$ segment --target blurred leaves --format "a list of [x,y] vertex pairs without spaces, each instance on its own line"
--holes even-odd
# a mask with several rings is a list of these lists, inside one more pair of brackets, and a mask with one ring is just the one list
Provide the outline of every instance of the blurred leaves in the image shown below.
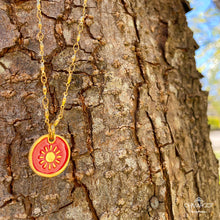
[[[216,116],[220,119],[220,64],[219,66],[220,60],[220,10],[216,6],[212,0],[201,1],[199,0],[191,0],[190,4],[193,9],[191,12],[187,13],[187,17],[190,28],[194,31],[194,37],[200,47],[196,52],[196,57],[197,67],[200,72],[205,76],[202,80],[202,83],[205,90],[209,90],[209,105],[208,114]],[[219,0],[215,2],[220,2]]]
[[212,130],[216,129],[220,129],[220,121],[218,117],[213,116],[209,116],[208,118],[208,122],[211,126],[211,129],[214,129]]

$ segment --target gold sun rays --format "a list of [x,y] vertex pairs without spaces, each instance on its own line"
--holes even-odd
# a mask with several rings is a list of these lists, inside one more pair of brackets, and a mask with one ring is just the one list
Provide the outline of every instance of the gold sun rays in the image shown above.
[[60,149],[59,151],[57,146],[52,147],[54,146],[50,145],[49,147],[45,146],[43,150],[40,151],[40,157],[39,155],[40,162],[39,162],[45,170],[48,166],[49,171],[50,170],[53,168],[55,169],[60,163],[60,159],[63,157],[59,154],[61,153]]

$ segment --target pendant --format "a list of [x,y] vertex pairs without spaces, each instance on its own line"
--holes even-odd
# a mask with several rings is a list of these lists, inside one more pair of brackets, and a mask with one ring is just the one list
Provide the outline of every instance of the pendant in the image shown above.
[[66,168],[69,162],[70,156],[70,148],[66,140],[62,137],[58,135],[54,135],[54,141],[52,142],[49,141],[49,134],[42,136],[38,139],[35,141],[30,150],[29,155],[29,164],[33,171],[37,174],[44,177],[53,177],[58,175],[63,172]]

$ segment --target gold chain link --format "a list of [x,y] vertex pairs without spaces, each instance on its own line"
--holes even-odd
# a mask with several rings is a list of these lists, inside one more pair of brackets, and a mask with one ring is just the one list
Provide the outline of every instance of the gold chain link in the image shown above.
[[73,55],[71,58],[71,63],[69,66],[68,73],[68,77],[66,85],[66,89],[63,95],[62,103],[61,103],[59,115],[53,124],[50,124],[49,117],[49,109],[48,111],[49,104],[49,100],[47,96],[47,89],[46,85],[47,81],[47,77],[45,71],[45,67],[44,62],[45,64],[44,55],[44,46],[43,42],[44,38],[44,35],[42,31],[42,25],[41,0],[37,0],[37,11],[38,25],[39,31],[37,35],[38,40],[40,45],[40,54],[41,58],[40,62],[41,76],[41,81],[43,85],[43,94],[44,96],[42,100],[42,103],[45,110],[45,122],[48,126],[48,129],[49,133],[55,133],[55,128],[63,117],[63,114],[66,101],[68,95],[68,91],[71,83],[72,77],[72,75],[75,69],[76,63],[75,65],[76,55],[79,50],[79,44],[81,32],[83,31],[83,26],[85,18],[86,12],[87,0],[84,0],[82,13],[82,17],[81,17],[77,27],[78,33],[76,40],[76,42],[73,46]]

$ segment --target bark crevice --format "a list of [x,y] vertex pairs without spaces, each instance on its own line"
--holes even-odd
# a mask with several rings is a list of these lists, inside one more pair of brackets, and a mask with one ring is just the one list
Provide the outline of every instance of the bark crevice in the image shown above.
[[135,30],[138,41],[139,43],[140,41],[140,36],[139,31],[137,25],[137,17],[131,5],[130,4],[130,8],[132,12],[133,13],[129,12],[128,8],[128,4],[124,1],[126,0],[121,0],[121,2],[123,6],[126,13],[132,17]]
[[89,208],[92,214],[94,220],[99,220],[99,218],[96,210],[93,204],[93,202],[91,198],[90,197],[90,192],[88,188],[87,189],[86,185],[81,182],[80,184],[83,189],[85,193],[87,202],[88,202]]
[[93,128],[92,123],[93,125],[92,119],[91,112],[89,108],[90,107],[87,107],[85,103],[85,99],[82,93],[79,96],[80,101],[81,101],[83,113],[85,118],[86,125],[87,141],[87,148],[89,152],[92,159],[92,161],[94,169],[96,169],[95,162],[95,158],[93,154],[94,149],[93,136]]
[[[91,198],[90,197],[90,192],[88,188],[80,179],[76,177],[76,165],[72,155],[71,154],[71,159],[73,166],[73,175],[74,187],[71,192],[73,195],[75,188],[80,187],[82,188],[85,194],[88,205],[91,212],[94,220],[99,220],[99,218],[95,208],[93,204],[93,202]],[[71,137],[71,144],[72,142],[71,152],[73,152],[75,147],[75,142],[73,134],[71,133],[69,125],[68,126],[68,131]],[[72,204],[72,202],[68,204],[68,205]],[[67,205],[63,207],[63,208],[67,206]]]
[[166,212],[167,212],[169,219],[174,220],[174,216],[172,208],[174,206],[172,206],[171,189],[170,183],[169,176],[167,172],[167,170],[164,163],[163,154],[161,150],[161,148],[158,142],[156,134],[156,129],[153,121],[148,112],[146,111],[147,118],[148,118],[151,125],[154,138],[155,145],[158,149],[159,154],[159,158],[161,167],[161,172],[162,170],[164,181],[165,179],[166,186],[165,203]]

